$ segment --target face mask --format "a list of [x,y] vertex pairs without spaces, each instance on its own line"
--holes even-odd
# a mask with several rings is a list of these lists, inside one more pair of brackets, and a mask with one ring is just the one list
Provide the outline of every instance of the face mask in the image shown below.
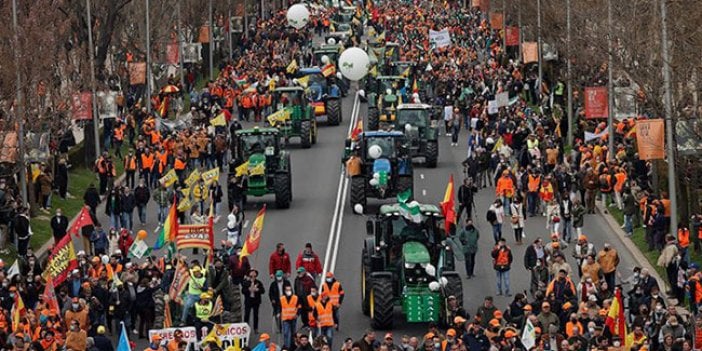
[[316,292],[311,292],[311,294],[314,298],[315,297],[319,294]]
[[516,337],[512,337],[514,338],[510,338],[510,340],[512,343],[516,343],[517,339]]
[[3,282],[2,285],[5,289],[6,288],[9,286],[9,283],[7,282]]
[[292,294],[292,292],[290,291],[286,291],[285,294],[286,296],[290,297]]
[[278,277],[280,276],[276,276],[276,280],[278,281],[282,281],[283,277],[282,276]]
[[659,296],[658,294],[653,294],[652,297],[657,299]]
[[659,311],[663,309],[662,305],[656,305],[656,310]]
[[72,308],[75,310],[77,310],[79,308],[79,304],[72,304]]
[[571,322],[575,322],[578,320],[575,318],[571,318],[570,320]]
[[590,334],[594,334],[595,330],[594,328],[589,328],[588,330]]
[[440,348],[441,344],[440,346],[440,343],[434,343],[434,347],[436,348]]
[[77,331],[78,328],[74,325],[73,325],[69,328],[73,331]]
[[14,292],[13,294],[12,292],[10,295],[11,298],[14,298],[15,296]]
[[333,280],[332,278],[326,278],[326,280],[325,278],[326,282],[330,283],[334,281]]
[[613,344],[614,347],[619,347],[621,346],[621,342],[617,341],[614,341]]

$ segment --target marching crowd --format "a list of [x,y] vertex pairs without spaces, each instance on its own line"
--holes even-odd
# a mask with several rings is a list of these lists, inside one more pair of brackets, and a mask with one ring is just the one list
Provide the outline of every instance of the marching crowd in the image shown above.
[[[68,276],[54,287],[45,265],[28,246],[31,230],[25,209],[13,207],[21,218],[7,222],[18,244],[20,274],[11,275],[0,267],[0,350],[112,350],[122,324],[138,338],[149,338],[149,350],[185,350],[187,344],[178,331],[171,341],[147,332],[170,326],[212,327],[214,323],[249,322],[258,341],[256,351],[293,350],[303,351],[340,349],[347,351],[608,350],[692,350],[692,317],[677,307],[687,304],[694,315],[702,301],[702,272],[690,259],[691,243],[697,250],[702,233],[701,216],[679,224],[678,233],[669,233],[670,203],[666,193],[655,190],[649,177],[651,166],[636,155],[634,119],[623,120],[614,129],[617,148],[609,151],[605,138],[580,139],[566,152],[563,135],[593,130],[597,134],[608,126],[583,120],[571,131],[564,118],[563,83],[549,78],[540,83],[533,68],[507,58],[498,29],[491,28],[486,14],[475,8],[462,8],[459,2],[416,2],[398,6],[395,0],[366,6],[369,26],[401,46],[401,60],[418,62],[419,95],[444,108],[445,133],[455,145],[466,142],[465,180],[457,191],[459,226],[453,235],[463,251],[467,279],[474,277],[480,231],[474,223],[484,213],[495,247],[491,250],[497,295],[509,296],[512,302],[500,309],[488,295],[476,310],[450,303],[450,326],[431,325],[422,337],[386,333],[380,341],[372,329],[357,339],[334,343],[345,292],[332,272],[324,272],[310,243],[301,249],[294,263],[282,242],[269,257],[267,285],[246,257],[240,258],[244,197],[244,178],[231,173],[223,187],[216,181],[184,187],[186,176],[196,169],[228,168],[230,134],[241,127],[240,121],[260,121],[270,113],[270,89],[292,83],[286,68],[291,61],[313,64],[311,31],[289,29],[283,11],[260,23],[240,45],[232,60],[221,63],[218,77],[200,90],[184,87],[172,77],[175,93],[162,92],[151,101],[153,110],[168,113],[162,104],[189,96],[191,124],[180,128],[166,127],[138,101],[125,101],[122,118],[110,127],[111,150],[106,150],[94,164],[99,183],[85,190],[83,199],[91,211],[91,224],[81,229],[82,247]],[[210,203],[217,219],[226,193],[228,229],[234,235],[211,259],[187,261],[180,253],[159,258],[150,254],[141,262],[128,257],[138,230],[147,224],[148,211],[157,211],[159,224],[166,220],[170,206],[190,197],[189,206],[178,207],[179,223],[204,224]],[[658,264],[665,269],[670,292],[645,269],[636,267],[627,279],[616,250],[606,242],[599,250],[583,231],[586,215],[595,212],[598,201],[603,209],[615,207],[624,214],[624,231],[631,236],[636,228],[644,225],[649,249],[662,252]],[[259,309],[267,298],[283,338],[281,346],[274,345],[268,333],[259,333]],[[33,177],[44,212],[51,208],[51,171],[43,168]],[[70,234],[68,218],[58,208],[50,223],[56,244]],[[487,209],[474,208],[475,193],[494,186],[496,201]],[[435,49],[427,32],[448,28],[454,44]],[[531,277],[528,292],[518,293],[509,280],[512,268]],[[539,233],[526,232],[526,222],[534,217],[545,217],[546,227]],[[529,246],[518,268],[508,242]],[[506,91],[511,105],[494,110],[487,103]],[[0,211],[13,201],[12,193],[0,182]],[[329,29],[329,12],[314,19],[314,26]],[[122,163],[126,182],[116,186],[116,162]],[[99,223],[96,210],[103,200],[108,223]],[[170,187],[159,181],[172,170],[177,178]],[[203,337],[207,350],[221,349],[217,341]],[[502,232],[506,222],[513,228],[513,238]],[[221,115],[225,123],[211,123]]]

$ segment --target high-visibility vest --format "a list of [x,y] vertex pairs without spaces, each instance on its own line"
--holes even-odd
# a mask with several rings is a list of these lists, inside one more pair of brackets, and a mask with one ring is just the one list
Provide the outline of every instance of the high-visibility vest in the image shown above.
[[115,140],[119,141],[123,141],[124,137],[124,132],[125,126],[123,125],[119,126],[121,127],[114,128],[114,136]]
[[168,153],[166,152],[160,152],[160,151],[156,153],[156,158],[159,162],[159,173],[162,174],[167,164]]
[[186,167],[186,162],[185,162],[180,158],[176,158],[174,164],[174,169],[177,171],[184,170]]
[[320,327],[334,327],[333,312],[333,308],[334,304],[329,299],[326,304],[321,302],[317,303],[315,307],[317,312],[317,325]]
[[124,167],[126,171],[135,171],[137,166],[136,163],[136,156],[129,156],[129,155],[125,157]]
[[198,302],[195,306],[195,314],[197,319],[199,320],[203,320],[207,319],[210,315],[212,311],[212,307],[213,305],[211,301],[209,301],[205,304],[202,304]]
[[105,161],[103,157],[101,155],[96,161],[96,166],[98,173],[102,173],[101,174],[106,172]]
[[251,108],[253,104],[250,94],[245,94],[242,98],[242,107],[245,108]]
[[315,299],[312,295],[308,295],[307,298],[307,304],[309,308],[308,317],[308,322],[309,326],[313,328],[317,326],[315,317],[314,316],[314,311],[318,302],[320,302],[320,298],[319,296]]
[[509,251],[507,250],[500,250],[496,259],[495,260],[495,265],[498,266],[508,266],[509,264]]
[[664,217],[669,217],[671,216],[670,207],[671,206],[670,201],[669,199],[661,199],[660,201],[664,208]]
[[702,302],[702,284],[697,276],[694,276],[694,277],[690,279],[694,280],[695,286],[695,291],[694,302],[698,304]]
[[540,198],[545,202],[549,202],[554,199],[554,194],[552,184],[549,182],[544,182],[541,187],[540,190]]
[[329,300],[336,306],[340,305],[339,304],[340,297],[342,293],[341,286],[339,282],[335,280],[332,284],[331,289],[329,288],[329,284],[325,282],[323,283],[322,288],[321,290],[322,294],[327,293],[329,297]]
[[681,248],[687,248],[690,244],[690,233],[688,228],[679,228],[677,234],[678,243]]
[[627,177],[626,173],[623,172],[619,172],[615,174],[615,190],[616,192],[621,193],[623,189],[624,184],[626,181]]
[[142,170],[146,170],[151,171],[153,167],[154,161],[154,154],[150,153],[147,155],[146,153],[142,153],[141,157],[142,169]]
[[281,307],[281,321],[288,321],[297,319],[298,305],[298,299],[297,295],[292,295],[289,299],[284,295],[280,297]]
[[528,191],[531,192],[538,192],[541,181],[540,176],[535,176],[529,175],[528,178]]

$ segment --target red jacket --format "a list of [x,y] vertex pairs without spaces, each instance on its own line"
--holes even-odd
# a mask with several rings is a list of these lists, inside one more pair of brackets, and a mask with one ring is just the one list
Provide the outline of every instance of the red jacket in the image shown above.
[[317,254],[313,252],[309,255],[305,254],[304,250],[298,254],[296,261],[296,268],[304,267],[306,271],[312,274],[317,275],[322,274],[322,267],[321,263]]
[[277,250],[271,254],[269,261],[269,274],[274,275],[277,270],[282,270],[284,273],[289,275],[291,272],[291,262],[289,254],[285,251],[282,255],[277,253]]

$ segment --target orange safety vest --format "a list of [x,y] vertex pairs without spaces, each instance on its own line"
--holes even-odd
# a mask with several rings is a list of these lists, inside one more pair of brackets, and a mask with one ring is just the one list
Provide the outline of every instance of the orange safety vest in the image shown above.
[[292,295],[289,300],[285,295],[280,297],[281,307],[281,320],[284,321],[294,320],[297,318],[298,306],[298,299],[297,295]]
[[251,98],[250,94],[245,94],[242,98],[242,107],[245,108],[251,108],[253,103]]
[[627,174],[623,172],[619,172],[615,174],[615,188],[614,190],[619,193],[621,193],[623,189],[624,184],[627,178]]
[[498,266],[505,266],[509,265],[509,251],[507,250],[500,250],[496,259],[495,260],[495,265]]
[[661,199],[660,201],[664,208],[664,217],[669,217],[671,216],[670,207],[671,206],[670,201],[669,199]]
[[695,281],[695,295],[694,297],[695,303],[699,304],[702,300],[702,283],[700,283],[699,277],[695,276],[690,279]]
[[312,295],[308,295],[307,298],[307,303],[309,308],[308,317],[308,322],[309,326],[313,328],[317,326],[315,317],[314,316],[314,311],[318,302],[320,302],[320,298],[319,296],[315,299]]
[[681,248],[686,249],[690,244],[690,233],[688,228],[680,228],[677,233],[677,237],[679,245]]
[[184,170],[186,167],[186,162],[185,162],[180,158],[176,158],[174,162],[174,169],[177,171]]
[[159,162],[159,173],[162,175],[167,163],[168,152],[160,152],[160,151],[156,153],[156,158]]
[[101,155],[96,161],[96,166],[98,173],[105,173],[106,171],[104,159]]
[[340,283],[338,281],[334,281],[332,284],[331,290],[329,287],[327,282],[323,283],[321,291],[322,294],[327,293],[329,297],[329,300],[334,304],[332,305],[338,306],[339,304],[340,297],[343,293]]
[[529,175],[528,178],[528,191],[531,192],[538,192],[540,184],[541,183],[540,176],[535,176]]
[[123,141],[124,137],[124,131],[126,127],[124,124],[121,124],[120,127],[114,128],[114,138],[118,141]]
[[319,327],[334,327],[333,312],[333,308],[334,304],[329,299],[325,305],[321,301],[315,305],[317,313],[317,323]]
[[130,171],[135,171],[137,166],[136,165],[136,156],[126,156],[125,159],[124,166],[125,170]]
[[608,174],[601,174],[599,178],[599,183],[600,191],[603,192],[609,192],[612,190],[611,181],[611,176]]
[[151,171],[153,167],[154,161],[154,154],[149,154],[143,153],[141,156],[142,170],[146,170]]

